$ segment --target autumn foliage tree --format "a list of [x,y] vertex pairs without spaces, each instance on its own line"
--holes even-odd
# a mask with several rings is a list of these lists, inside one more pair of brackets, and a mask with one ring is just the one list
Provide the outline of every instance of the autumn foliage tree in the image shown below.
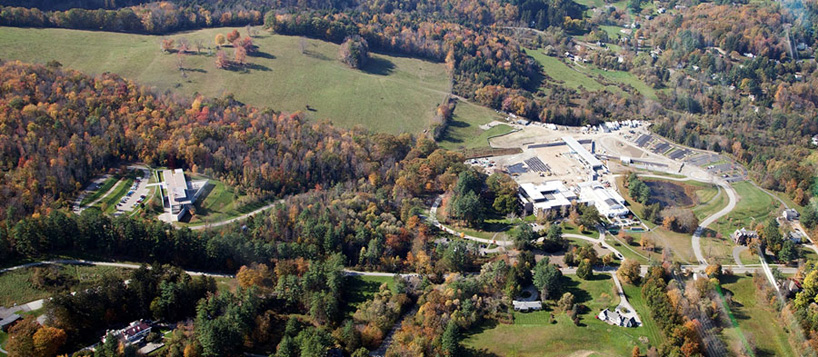
[[231,43],[232,44],[237,40],[240,38],[240,34],[238,30],[234,29],[234,30],[227,34],[226,38],[227,42]]
[[168,53],[172,51],[173,51],[175,42],[174,39],[166,38],[165,38],[161,40],[161,47],[162,51]]
[[217,47],[219,47],[225,45],[227,40],[223,34],[220,33],[216,35],[214,41]]
[[12,326],[9,330],[9,335],[6,347],[8,351],[8,356],[17,357],[40,356],[55,356],[65,343],[67,339],[65,331],[61,329],[47,326],[41,326],[33,316],[29,316]]
[[369,47],[368,42],[358,35],[347,37],[340,47],[339,52],[339,60],[351,68],[356,69],[362,68],[366,63],[369,58]]

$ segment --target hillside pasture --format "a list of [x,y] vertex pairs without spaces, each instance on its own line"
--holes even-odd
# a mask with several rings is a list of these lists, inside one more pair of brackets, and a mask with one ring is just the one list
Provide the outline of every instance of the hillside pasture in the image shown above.
[[[290,36],[273,35],[261,30],[253,40],[259,52],[247,56],[248,65],[234,70],[216,69],[214,36],[230,32],[233,28],[206,29],[164,36],[155,36],[61,29],[41,29],[0,27],[0,45],[3,49],[2,59],[41,63],[56,59],[65,67],[93,74],[113,72],[162,92],[169,90],[190,96],[200,94],[209,97],[218,97],[231,93],[239,102],[286,112],[304,112],[310,119],[330,121],[344,127],[362,126],[376,132],[400,133],[405,132],[418,133],[429,127],[436,108],[449,92],[449,77],[443,64],[418,59],[374,53],[368,64],[361,70],[350,69],[337,60],[339,44]],[[163,38],[188,41],[193,54],[180,56],[176,53],[165,53],[159,48]],[[222,48],[229,58],[233,58],[233,47]],[[203,47],[201,54],[196,54],[194,43],[201,43]]]

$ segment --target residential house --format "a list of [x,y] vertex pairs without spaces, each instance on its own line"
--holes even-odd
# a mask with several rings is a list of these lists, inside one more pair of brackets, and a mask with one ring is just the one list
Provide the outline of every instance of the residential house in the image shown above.
[[785,220],[792,221],[799,219],[800,215],[798,211],[794,209],[785,209],[782,214],[782,216]]
[[150,333],[152,329],[151,325],[141,320],[131,322],[126,328],[124,328],[119,330],[107,331],[106,335],[102,338],[103,344],[109,334],[118,339],[125,344],[137,344],[142,342],[146,336]]
[[741,245],[746,245],[751,239],[758,238],[758,234],[756,231],[748,230],[744,229],[746,228],[742,228],[735,231],[732,235],[732,237],[735,243]]
[[597,318],[608,323],[612,325],[624,327],[638,327],[638,323],[634,317],[630,317],[622,315],[617,311],[611,311],[608,309],[604,309],[598,314]]

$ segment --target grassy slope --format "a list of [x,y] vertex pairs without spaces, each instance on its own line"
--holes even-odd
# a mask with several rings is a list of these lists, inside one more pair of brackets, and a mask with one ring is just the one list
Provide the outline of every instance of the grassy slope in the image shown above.
[[[315,40],[307,40],[307,54],[302,54],[299,47],[299,38],[262,33],[254,42],[264,54],[258,57],[247,57],[256,66],[245,73],[215,69],[214,58],[203,55],[190,55],[185,57],[185,67],[194,70],[187,72],[188,78],[183,78],[177,68],[177,55],[163,54],[158,47],[162,37],[59,29],[29,29],[1,27],[0,32],[0,45],[3,49],[2,60],[16,59],[42,63],[55,59],[67,67],[95,74],[108,71],[117,73],[160,90],[173,90],[189,95],[200,93],[206,96],[219,96],[227,92],[234,93],[237,99],[248,104],[292,112],[305,111],[308,104],[314,111],[308,111],[308,116],[322,120],[327,118],[347,128],[359,124],[373,130],[393,133],[421,131],[428,126],[435,108],[443,99],[448,91],[448,76],[443,65],[416,59],[374,54],[370,65],[362,71],[349,69],[336,60],[339,45]],[[230,32],[232,28],[202,30],[167,36],[173,39],[187,38],[191,43],[198,39],[211,48],[216,34]],[[225,51],[232,56],[233,49],[229,48]]]
[[126,178],[119,181],[119,183],[114,191],[104,199],[98,203],[94,206],[102,209],[102,207],[106,207],[105,212],[112,213],[116,211],[116,204],[130,191],[134,181],[132,178]]
[[100,197],[114,186],[118,182],[118,178],[111,176],[102,183],[98,189],[90,193],[84,197],[80,204],[84,206],[94,201]]
[[[21,304],[48,297],[53,294],[51,292],[37,288],[30,283],[30,277],[34,270],[33,268],[26,268],[12,271],[0,274],[0,286],[3,287],[0,291],[0,305],[9,307],[15,303]],[[100,266],[91,266],[61,265],[65,274],[75,276],[79,280],[79,285],[71,287],[72,290],[89,287],[100,278],[103,274],[108,273],[120,274],[128,269]]]
[[548,56],[537,50],[525,49],[526,54],[533,58],[542,65],[544,73],[556,81],[561,82],[563,86],[576,89],[581,86],[590,91],[597,91],[606,88],[595,80],[569,67],[559,59],[555,57]]
[[736,229],[743,227],[750,229],[759,223],[763,223],[769,218],[770,214],[775,212],[779,207],[779,203],[770,196],[757,188],[750,183],[746,182],[733,183],[733,187],[740,198],[735,208],[730,214],[714,223],[711,228],[727,236]]
[[[629,355],[634,345],[639,345],[643,351],[647,348],[637,340],[641,336],[648,336],[652,344],[657,344],[647,326],[631,329],[612,326],[596,319],[595,315],[603,308],[615,306],[617,301],[610,275],[597,275],[598,280],[584,281],[574,276],[567,277],[572,292],[580,303],[587,306],[590,310],[580,315],[581,326],[575,326],[564,313],[556,311],[544,311],[529,313],[514,313],[515,323],[511,325],[485,325],[468,333],[462,344],[471,348],[505,356],[563,356],[580,351],[594,351],[601,355],[612,355],[620,356]],[[549,315],[553,312],[556,316],[557,324],[549,324]],[[643,306],[636,306],[636,310],[644,310]],[[649,322],[648,326],[654,325]]]
[[498,126],[486,131],[479,128],[480,125],[483,125],[495,120],[501,120],[504,118],[491,109],[462,101],[457,104],[452,121],[443,139],[439,142],[440,146],[452,150],[476,148],[477,147],[488,147],[487,137],[500,134],[511,131],[511,127],[504,125]]
[[724,329],[722,335],[730,346],[741,343],[741,335],[754,342],[757,348],[756,356],[795,356],[796,354],[789,343],[787,333],[777,318],[777,314],[768,307],[757,302],[756,290],[751,277],[741,276],[735,276],[722,283],[723,289],[733,294],[733,299],[739,304],[729,307],[739,326]]
[[627,84],[633,86],[638,91],[649,98],[657,100],[656,91],[631,73],[623,71],[603,70],[589,63],[581,66],[570,67],[561,61],[559,58],[548,56],[537,50],[525,49],[526,53],[542,65],[544,72],[555,81],[560,82],[563,86],[576,89],[581,86],[590,91],[597,91],[606,89],[613,92],[620,93],[624,93],[621,89],[613,85],[604,85],[594,78],[600,75],[608,81]]

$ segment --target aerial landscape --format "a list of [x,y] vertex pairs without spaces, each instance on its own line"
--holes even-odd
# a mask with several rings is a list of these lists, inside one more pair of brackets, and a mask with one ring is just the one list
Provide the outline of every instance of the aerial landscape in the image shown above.
[[0,356],[191,357],[234,356],[312,357],[457,356],[818,356],[818,165],[818,0],[162,0],[0,0]]

